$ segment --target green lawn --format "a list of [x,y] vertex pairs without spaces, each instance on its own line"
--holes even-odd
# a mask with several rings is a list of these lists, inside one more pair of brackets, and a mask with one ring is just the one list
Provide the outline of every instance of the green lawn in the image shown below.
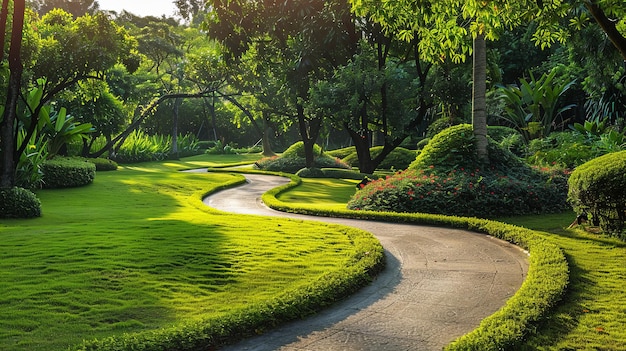
[[[560,304],[553,311],[530,335],[524,344],[523,350],[626,350],[626,269],[626,243],[615,239],[577,229],[566,229],[576,216],[571,212],[561,214],[524,216],[517,217],[501,218],[500,221],[517,225],[544,232],[546,237],[562,249],[566,255],[570,269],[570,285]],[[343,180],[315,179],[304,179],[302,185],[279,195],[277,199],[294,205],[307,204],[314,204],[318,207],[324,207],[324,200],[329,209],[336,208],[346,203],[348,194],[354,193],[354,184]],[[332,190],[324,190],[321,197],[317,195],[323,188]]]
[[0,226],[0,349],[5,351],[22,350],[63,350],[84,340],[171,326],[179,323],[225,315],[244,307],[302,287],[330,272],[343,270],[354,261],[355,247],[345,228],[297,221],[222,214],[207,209],[201,202],[201,196],[214,188],[241,180],[241,176],[221,173],[180,173],[176,169],[203,167],[242,160],[235,157],[202,157],[187,158],[182,162],[155,163],[124,167],[117,171],[98,173],[94,184],[82,188],[37,191],[43,205],[43,217],[30,220],[3,220]]

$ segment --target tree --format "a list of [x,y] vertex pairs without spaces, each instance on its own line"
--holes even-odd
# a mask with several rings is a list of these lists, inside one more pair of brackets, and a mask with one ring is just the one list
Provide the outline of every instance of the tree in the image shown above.
[[93,15],[101,8],[96,0],[82,0],[78,1],[64,0],[33,0],[29,1],[30,5],[42,16],[54,9],[62,9],[75,17],[79,17],[88,14]]
[[320,116],[306,115],[304,105],[308,99],[308,93],[311,82],[332,75],[332,70],[348,60],[356,48],[357,36],[347,4],[341,1],[301,0],[277,1],[233,1],[213,0],[211,4],[207,24],[209,35],[222,43],[228,49],[230,61],[236,61],[252,47],[256,48],[258,59],[270,63],[277,59],[282,61],[282,65],[272,65],[279,73],[284,74],[286,91],[289,97],[288,102],[293,111],[304,146],[307,167],[312,167],[314,158],[313,147],[324,123]]
[[[65,11],[57,9],[51,11],[40,19],[28,24],[30,30],[37,31],[37,36],[24,29],[22,7],[23,1],[15,1],[15,6],[9,63],[11,74],[4,117],[0,129],[2,137],[2,176],[0,180],[2,187],[12,186],[15,182],[15,173],[16,161],[25,150],[29,141],[38,130],[40,111],[61,92],[84,80],[105,78],[103,73],[118,62],[124,62],[130,70],[135,69],[138,62],[134,50],[136,43],[123,29],[112,22],[104,14],[88,15],[75,19]],[[20,119],[20,123],[15,123],[17,100],[20,95],[25,95],[31,84],[24,84],[21,79],[22,73],[33,81],[45,76],[37,103],[26,108],[25,118]],[[36,41],[37,53],[31,58],[20,55],[22,32],[29,33],[31,41]],[[15,136],[22,127],[25,133],[22,144],[18,145]],[[30,63],[28,67],[21,66],[23,62]]]
[[[504,26],[513,27],[521,24],[522,20],[532,18],[533,14],[547,11],[553,7],[540,8],[533,1],[525,0],[508,1],[502,0],[480,2],[476,1],[444,0],[415,5],[414,1],[398,1],[381,3],[373,0],[352,0],[353,8],[357,14],[369,17],[400,37],[406,40],[418,40],[422,59],[434,61],[450,58],[456,62],[464,61],[469,53],[474,53],[474,72],[472,120],[477,141],[477,152],[481,160],[486,161],[488,156],[487,150],[485,94],[486,66],[486,49],[485,40],[495,40]],[[468,43],[473,42],[473,49]]]
[[[13,5],[13,16],[10,46],[8,58],[9,64],[9,79],[5,103],[0,124],[0,188],[12,188],[15,184],[15,169],[19,153],[16,152],[16,134],[14,130],[14,126],[17,118],[18,99],[20,94],[23,66],[21,61],[22,37],[22,31],[24,24],[25,4],[25,0],[14,0]],[[2,33],[6,33],[6,28],[5,15],[8,9],[8,0],[3,0],[2,7]]]

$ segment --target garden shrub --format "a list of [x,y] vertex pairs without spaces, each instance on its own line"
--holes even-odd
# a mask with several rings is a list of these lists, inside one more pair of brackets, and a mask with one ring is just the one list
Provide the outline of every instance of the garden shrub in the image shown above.
[[302,178],[324,178],[325,176],[324,172],[319,168],[302,168],[295,174],[298,176]]
[[604,231],[625,239],[624,230],[626,219],[626,151],[620,151],[599,157],[585,163],[574,170],[568,182],[569,186],[568,199],[577,213],[585,212],[590,215],[593,223],[600,226]]
[[338,159],[343,159],[355,152],[355,147],[353,146],[343,148],[334,150],[326,151],[325,153],[333,157],[340,158]]
[[570,132],[556,132],[550,134],[547,138],[535,139],[530,142],[528,148],[528,159],[531,164],[540,165],[558,165],[572,169],[592,159],[601,155],[598,151],[594,149],[591,142],[582,134]]
[[366,176],[370,178],[375,179],[379,176],[367,174],[351,170],[336,168],[324,168],[322,169],[325,178],[347,179],[360,180],[364,179]]
[[567,190],[566,175],[561,172],[548,172],[531,168],[510,152],[489,138],[489,150],[490,160],[488,164],[481,164],[475,154],[474,137],[471,125],[459,125],[448,128],[432,138],[430,142],[406,171],[372,182],[356,193],[348,204],[348,208],[360,210],[433,213],[450,215],[492,217],[515,214],[526,214],[560,212],[567,208]]
[[[304,149],[303,142],[299,141],[291,146],[280,156],[264,158],[257,162],[262,170],[277,172],[285,172],[294,174],[298,171],[306,166],[306,162],[304,154]],[[313,167],[318,168],[342,168],[349,169],[349,166],[336,158],[321,152],[321,148],[315,144],[313,150],[315,159]]]
[[[396,147],[378,166],[377,169],[388,169],[401,170],[405,169],[415,160],[417,153],[414,151],[400,147]],[[358,157],[356,151],[342,159],[343,161],[349,165],[354,166],[358,164]],[[383,148],[382,146],[377,146],[370,149],[371,158],[377,157],[382,152]]]
[[26,189],[18,187],[13,187],[6,189],[0,189],[0,218],[32,218],[41,216],[41,203],[34,193]]
[[118,164],[114,161],[109,159],[103,158],[91,158],[86,160],[92,163],[96,166],[96,171],[110,171],[117,170],[118,166]]
[[95,164],[86,160],[77,158],[71,158],[57,157],[46,161],[42,166],[44,184],[44,188],[65,188],[82,186],[92,183],[95,178],[96,168]]

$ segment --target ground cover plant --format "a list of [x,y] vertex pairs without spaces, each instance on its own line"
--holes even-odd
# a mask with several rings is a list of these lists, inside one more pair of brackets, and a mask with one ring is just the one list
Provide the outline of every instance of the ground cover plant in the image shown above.
[[[547,242],[560,248],[566,256],[569,269],[569,281],[565,293],[556,305],[537,323],[526,330],[526,338],[517,341],[515,349],[524,350],[598,350],[615,351],[626,350],[626,310],[622,302],[626,299],[626,292],[623,288],[626,284],[626,244],[615,238],[589,232],[580,227],[566,229],[575,217],[574,211],[566,211],[561,213],[497,218],[498,221],[534,230]],[[279,206],[290,208],[294,212],[312,213],[325,211],[332,215],[339,216],[347,215],[337,209],[345,199],[345,194],[355,190],[350,185],[338,180],[324,180],[335,188],[334,192],[329,192],[325,199],[327,206],[316,196],[315,187],[320,180],[315,179],[302,179],[302,185],[289,189],[285,189],[276,196],[280,202]],[[369,212],[362,217],[374,217]],[[520,314],[519,310],[513,310],[512,314]],[[381,213],[379,217],[384,218],[385,214]],[[396,218],[390,216],[387,221]],[[403,218],[409,214],[401,214]]]
[[[177,169],[206,167],[218,163],[242,161],[228,154],[211,163],[206,156],[191,158],[178,162],[153,163],[122,167],[116,171],[99,173],[93,184],[81,188],[42,190],[36,192],[42,203],[43,217],[29,220],[3,220],[0,226],[0,281],[0,350],[130,349],[139,350],[209,348],[226,338],[237,337],[307,314],[366,283],[371,269],[382,263],[382,249],[371,235],[343,227],[298,221],[232,215],[210,210],[201,203],[201,197],[207,192],[242,181],[240,176],[222,173],[182,173]],[[378,254],[363,255],[366,250]]]

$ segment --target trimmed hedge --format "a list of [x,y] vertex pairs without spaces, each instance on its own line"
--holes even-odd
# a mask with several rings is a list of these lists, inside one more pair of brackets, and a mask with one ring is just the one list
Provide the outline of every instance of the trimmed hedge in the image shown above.
[[530,251],[529,261],[530,265],[527,277],[520,288],[499,311],[484,319],[477,329],[459,338],[446,347],[446,350],[503,350],[514,349],[522,342],[525,335],[529,333],[546,314],[561,298],[567,287],[569,280],[569,270],[566,258],[561,249],[544,238],[542,233],[525,228],[485,219],[414,213],[337,210],[330,210],[312,205],[293,207],[276,199],[277,195],[301,183],[299,178],[291,176],[292,182],[269,191],[263,195],[264,203],[274,209],[287,212],[334,217],[430,225],[462,229],[487,234],[512,243]]
[[41,203],[34,193],[26,189],[18,187],[13,187],[6,189],[0,189],[0,218],[33,218],[41,216]]
[[44,188],[66,188],[82,186],[92,183],[95,178],[96,171],[96,167],[94,163],[82,159],[58,157],[47,161],[42,164],[43,179],[44,183]]
[[103,158],[90,158],[86,161],[93,163],[96,167],[96,171],[112,171],[117,170],[118,166],[118,164],[114,161],[109,159]]
[[[383,169],[388,170],[392,169],[397,170],[403,170],[408,168],[410,164],[414,161],[417,155],[416,151],[400,147],[396,147],[378,166],[377,169]],[[358,164],[358,156],[355,150],[349,155],[341,159],[348,164],[354,166]],[[371,156],[374,158],[378,156],[382,152],[383,148],[382,146],[377,146],[370,149]]]
[[568,182],[569,188],[568,199],[577,213],[586,212],[591,215],[591,219],[594,224],[600,226],[605,232],[613,234],[625,240],[624,232],[626,221],[626,150],[609,154],[596,158],[581,165],[573,171]]
[[[370,282],[377,273],[384,268],[385,262],[384,250],[379,241],[369,233],[355,228],[343,227],[347,236],[351,239],[356,249],[349,265],[343,271],[325,274],[308,285],[276,297],[266,302],[235,311],[224,317],[194,321],[171,327],[152,331],[114,336],[102,339],[85,341],[80,345],[71,349],[78,351],[169,351],[210,350],[238,339],[255,335],[261,330],[275,327],[286,322],[310,315],[353,293]],[[209,193],[195,192],[191,203],[204,211],[217,211],[204,206],[201,199],[211,194]],[[216,192],[245,182],[245,178],[241,177],[227,185],[212,190]],[[269,173],[250,170],[245,170],[246,173]],[[235,170],[228,170],[229,173],[239,172]],[[301,178],[291,175],[295,179]]]
[[[280,156],[264,158],[256,162],[260,169],[272,172],[286,172],[294,174],[306,166],[306,162],[304,152],[304,145],[302,141],[300,141],[291,146]],[[314,145],[313,151],[314,157],[314,168],[342,168],[349,169],[350,167],[337,158],[331,156],[321,152],[321,148],[317,145]]]

